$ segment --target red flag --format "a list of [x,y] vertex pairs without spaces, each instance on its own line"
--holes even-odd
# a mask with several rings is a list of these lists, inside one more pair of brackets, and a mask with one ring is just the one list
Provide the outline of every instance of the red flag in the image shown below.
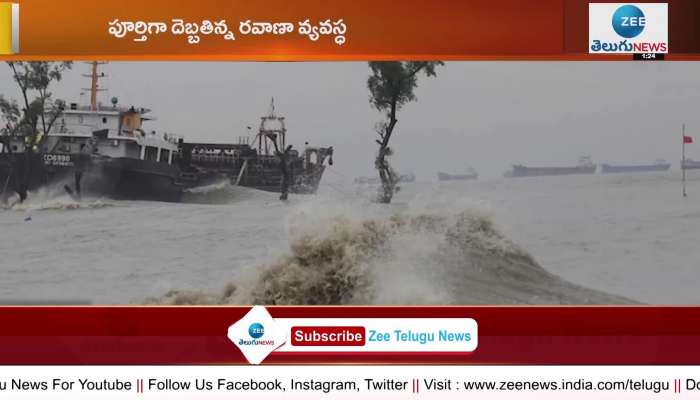
[[690,136],[683,136],[683,143],[688,144],[694,143],[693,142],[693,138]]

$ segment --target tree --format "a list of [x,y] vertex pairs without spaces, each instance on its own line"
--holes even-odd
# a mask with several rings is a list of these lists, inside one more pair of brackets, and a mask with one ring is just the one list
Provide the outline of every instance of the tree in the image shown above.
[[436,76],[435,67],[444,65],[442,61],[424,62],[395,62],[368,62],[372,73],[369,77],[367,83],[370,94],[370,102],[373,107],[386,115],[386,121],[379,122],[376,126],[376,130],[380,138],[377,142],[379,146],[378,154],[375,160],[375,167],[379,173],[382,185],[378,198],[380,203],[390,203],[397,189],[398,175],[390,166],[387,158],[394,153],[388,145],[397,122],[397,113],[405,104],[416,100],[414,90],[417,86],[418,73],[423,73],[429,77]]
[[12,72],[13,80],[17,83],[22,97],[20,102],[0,96],[0,118],[5,122],[0,130],[0,134],[10,136],[24,136],[24,164],[19,171],[15,171],[17,182],[16,189],[22,201],[26,199],[31,172],[33,155],[34,151],[40,147],[56,121],[63,111],[65,104],[62,100],[52,98],[52,94],[49,90],[50,85],[61,80],[64,72],[72,67],[72,62],[25,62],[11,61],[7,63]]
[[[10,136],[15,134],[15,129],[19,126],[19,122],[21,118],[21,113],[18,105],[16,101],[6,99],[0,94],[0,116],[5,124],[0,129],[0,136]],[[5,143],[4,138],[0,138]]]

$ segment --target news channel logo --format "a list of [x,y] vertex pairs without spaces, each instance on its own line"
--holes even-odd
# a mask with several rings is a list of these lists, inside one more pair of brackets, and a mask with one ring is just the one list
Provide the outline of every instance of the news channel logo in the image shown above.
[[257,339],[261,338],[264,334],[264,327],[261,323],[255,322],[249,326],[248,331],[249,334],[251,338],[256,339]]
[[19,54],[19,4],[6,2],[0,2],[0,54],[4,55]]
[[246,359],[252,364],[259,364],[272,352],[284,344],[287,340],[287,330],[273,319],[265,307],[261,306],[254,306],[244,317],[228,327],[227,335],[228,339],[236,346],[237,346]]
[[669,46],[668,41],[668,3],[589,3],[589,53],[620,53],[624,54],[643,53],[668,53]]

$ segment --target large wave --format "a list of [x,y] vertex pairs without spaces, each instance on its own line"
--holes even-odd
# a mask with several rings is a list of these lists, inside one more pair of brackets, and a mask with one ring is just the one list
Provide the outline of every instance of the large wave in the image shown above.
[[255,304],[278,305],[383,304],[621,304],[630,300],[578,286],[553,275],[540,266],[531,255],[504,236],[488,214],[470,209],[456,212],[413,212],[405,210],[386,215],[366,217],[345,213],[329,216],[302,212],[290,220],[289,249],[275,262],[258,266],[248,278],[229,283],[220,293],[174,290],[161,297],[146,299],[147,303],[170,304]]
[[115,205],[113,202],[100,198],[85,197],[81,200],[77,200],[67,194],[63,188],[56,185],[49,187],[43,187],[28,193],[28,197],[24,202],[20,202],[18,196],[14,194],[8,198],[6,204],[0,204],[0,209],[7,210],[26,212],[53,210],[67,210],[90,209],[110,207]]

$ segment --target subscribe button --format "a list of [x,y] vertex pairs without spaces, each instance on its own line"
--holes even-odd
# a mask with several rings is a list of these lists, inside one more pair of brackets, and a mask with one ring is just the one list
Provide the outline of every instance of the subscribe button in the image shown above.
[[349,318],[318,318],[298,319],[276,318],[275,323],[289,335],[285,344],[276,350],[282,352],[472,352],[478,347],[478,327],[476,321],[470,318],[365,318],[361,319]]

